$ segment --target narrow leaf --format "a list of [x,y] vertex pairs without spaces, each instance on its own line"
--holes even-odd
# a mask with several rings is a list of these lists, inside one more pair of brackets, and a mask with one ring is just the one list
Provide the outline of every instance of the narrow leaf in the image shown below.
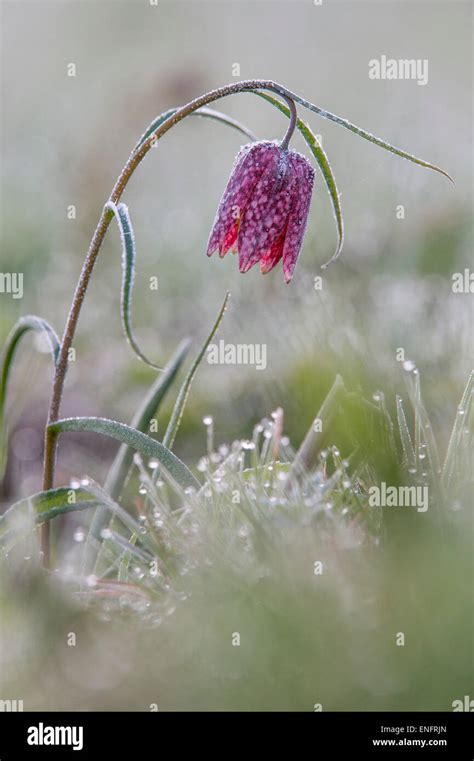
[[40,492],[14,503],[0,518],[0,541],[4,544],[6,538],[21,531],[21,527],[16,521],[30,517],[34,523],[41,524],[58,516],[95,507],[99,504],[95,498],[85,488],[62,487]]
[[[106,506],[121,523],[127,528],[131,535],[139,537],[140,543],[150,552],[152,557],[155,555],[155,548],[150,536],[147,532],[142,532],[140,524],[122,507],[110,497],[110,496],[101,486],[91,479],[89,479],[88,491],[102,504]],[[110,423],[115,421],[106,421]]]
[[[189,350],[190,340],[185,340],[179,346],[175,353],[166,366],[163,372],[154,382],[132,420],[131,426],[137,430],[143,432],[147,431],[151,420],[157,413],[163,399],[170,388]],[[134,449],[126,444],[122,444],[110,468],[103,488],[113,500],[118,500],[123,490],[129,472],[133,462]],[[91,524],[90,532],[87,539],[85,556],[86,562],[91,562],[92,547],[90,542],[93,538],[98,539],[108,520],[108,510],[102,505],[96,511]]]
[[396,398],[396,403],[397,417],[403,453],[404,466],[411,472],[416,472],[417,468],[417,462],[415,452],[407,423],[402,401],[401,397],[397,395]]
[[[246,127],[236,120],[216,110],[207,107],[203,107],[194,111],[189,115],[193,116],[204,117],[213,119],[234,128],[254,142],[258,138]],[[141,137],[135,147],[134,152],[138,150],[148,139],[165,121],[176,113],[177,108],[171,108],[154,119]]]
[[[179,346],[162,373],[152,385],[132,420],[131,425],[135,429],[144,433],[149,430],[150,422],[157,413],[161,403],[174,381],[190,348],[190,340],[185,340]],[[120,448],[108,473],[104,487],[113,499],[118,499],[122,491],[128,473],[132,465],[134,450],[124,443]]]
[[173,412],[163,439],[163,445],[171,450],[180,425],[186,403],[194,377],[204,356],[208,346],[214,337],[219,327],[227,307],[231,292],[227,292],[223,303],[215,323],[210,333],[201,348],[182,385],[180,390],[174,407]]
[[47,338],[54,363],[56,364],[60,349],[60,341],[54,329],[43,319],[34,315],[28,315],[19,319],[14,326],[6,340],[1,362],[0,381],[0,434],[2,439],[0,443],[0,478],[3,474],[5,469],[6,459],[5,407],[8,382],[15,354],[21,339],[27,332],[32,331],[40,333],[44,333]]
[[128,341],[132,349],[139,359],[152,368],[161,371],[164,369],[149,360],[148,360],[139,347],[133,333],[131,322],[131,312],[132,294],[135,271],[136,249],[133,229],[127,206],[122,203],[116,205],[112,202],[108,202],[105,207],[114,214],[118,224],[119,228],[122,246],[122,277],[121,300],[121,314],[124,331]]
[[433,477],[439,481],[440,469],[440,462],[436,439],[431,424],[430,419],[422,400],[419,385],[419,377],[415,376],[414,383],[410,377],[407,384],[411,403],[414,408],[416,429],[417,429],[415,443],[416,447],[415,452],[417,458],[420,454],[420,447],[423,440],[431,467]]
[[388,151],[419,165],[433,170],[445,176],[454,184],[454,181],[448,173],[439,167],[431,163],[421,159],[401,149],[395,147],[365,130],[353,124],[347,120],[319,107],[284,88],[278,85],[275,87],[281,94],[291,98],[296,102],[320,116],[348,129],[363,138]]
[[53,433],[58,434],[70,431],[83,432],[92,432],[105,435],[126,444],[146,457],[157,459],[168,474],[184,489],[188,488],[199,489],[200,485],[185,464],[164,445],[141,432],[131,427],[119,422],[102,418],[87,417],[83,418],[78,417],[59,420],[49,425],[48,429]]
[[[290,470],[290,479],[302,470],[311,467],[315,460],[317,455],[321,448],[321,442],[323,437],[326,433],[339,409],[341,399],[346,390],[341,376],[337,375],[335,380],[331,388],[323,402],[319,411],[296,454]],[[321,425],[315,425],[315,423],[321,421]]]
[[472,429],[469,425],[469,418],[471,417],[473,408],[474,378],[474,372],[472,372],[469,377],[468,381],[457,409],[457,413],[455,419],[449,442],[446,456],[443,468],[442,477],[444,485],[449,487],[454,477],[459,475],[458,470],[459,462],[461,454],[462,443],[465,438],[463,435],[463,430],[468,430],[469,434],[465,443],[468,449],[466,459],[470,464],[470,469],[472,472]]

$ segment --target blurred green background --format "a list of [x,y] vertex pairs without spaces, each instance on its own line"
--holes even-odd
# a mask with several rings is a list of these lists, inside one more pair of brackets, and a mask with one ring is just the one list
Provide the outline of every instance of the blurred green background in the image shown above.
[[[397,145],[446,168],[456,180],[455,187],[440,176],[395,157],[309,112],[300,112],[321,137],[337,179],[345,218],[346,242],[341,259],[324,273],[320,269],[335,246],[335,226],[325,186],[318,175],[308,230],[294,280],[286,287],[279,268],[263,278],[257,268],[242,277],[231,254],[223,261],[205,256],[207,237],[235,155],[242,142],[239,134],[209,120],[189,119],[168,133],[138,169],[124,197],[134,222],[138,252],[133,318],[140,344],[151,358],[163,363],[183,335],[193,336],[196,350],[213,321],[227,288],[233,299],[218,336],[231,343],[267,343],[268,369],[240,366],[202,365],[175,450],[192,463],[205,447],[202,414],[213,414],[218,442],[248,434],[254,422],[280,404],[285,409],[285,429],[297,445],[339,371],[350,388],[360,388],[369,396],[382,387],[391,405],[394,392],[404,392],[403,372],[394,355],[399,346],[420,369],[424,396],[443,449],[470,366],[472,302],[468,294],[452,294],[451,274],[470,265],[473,244],[469,228],[472,203],[471,28],[469,3],[337,2],[166,2],[71,2],[3,2],[2,154],[3,158],[1,271],[24,272],[24,299],[1,296],[0,335],[6,336],[15,319],[25,313],[40,313],[61,333],[79,271],[102,206],[135,141],[156,114],[234,79],[235,63],[240,67],[240,78],[270,78]],[[122,337],[119,315],[120,247],[117,229],[111,227],[100,256],[76,334],[77,362],[70,365],[63,415],[101,415],[129,422],[154,373],[138,362]],[[49,358],[22,348],[10,390],[9,417],[14,436],[4,499],[36,491],[40,480],[42,424],[46,414],[50,373]],[[72,437],[63,443],[58,477],[64,481],[80,469],[99,479],[115,448],[101,440]],[[278,138],[285,132],[285,119],[268,105],[248,93],[220,101],[215,106],[247,124],[260,138]],[[425,86],[409,81],[369,80],[368,61],[384,54],[394,58],[420,58],[429,60],[429,83]],[[149,290],[149,278],[159,277],[159,292]],[[322,291],[313,290],[316,275],[324,275]],[[68,63],[76,64],[76,77],[67,77]],[[68,206],[76,206],[76,219],[68,219]],[[399,204],[405,207],[405,219],[396,218]],[[298,135],[293,147],[305,150]]]

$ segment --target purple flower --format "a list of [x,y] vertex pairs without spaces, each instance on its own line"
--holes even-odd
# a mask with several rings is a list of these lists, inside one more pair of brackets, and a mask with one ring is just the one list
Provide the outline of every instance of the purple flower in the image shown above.
[[231,175],[219,206],[209,240],[207,251],[208,257],[217,250],[222,258],[229,250],[239,254],[239,271],[245,273],[259,261],[261,273],[268,273],[283,258],[283,274],[287,283],[291,281],[304,236],[314,181],[314,171],[305,157],[295,151],[282,148],[277,141],[261,141],[243,146],[236,158]]

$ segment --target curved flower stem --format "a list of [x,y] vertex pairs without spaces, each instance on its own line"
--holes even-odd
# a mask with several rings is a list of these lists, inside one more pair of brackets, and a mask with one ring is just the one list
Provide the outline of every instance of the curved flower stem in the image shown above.
[[280,146],[282,150],[287,150],[292,136],[295,130],[297,123],[297,112],[295,103],[293,99],[288,97],[284,96],[289,108],[290,112],[290,120],[288,128],[286,133],[282,141]]

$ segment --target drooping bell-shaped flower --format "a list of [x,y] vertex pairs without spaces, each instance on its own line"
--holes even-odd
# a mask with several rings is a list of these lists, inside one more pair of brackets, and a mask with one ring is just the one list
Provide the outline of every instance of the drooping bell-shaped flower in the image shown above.
[[242,147],[236,158],[229,180],[218,209],[209,240],[207,251],[208,257],[217,250],[222,258],[229,250],[239,254],[239,269],[243,274],[259,261],[262,273],[268,273],[282,258],[284,276],[287,283],[291,280],[304,237],[314,181],[314,170],[303,155],[284,147],[277,141],[259,141]]

